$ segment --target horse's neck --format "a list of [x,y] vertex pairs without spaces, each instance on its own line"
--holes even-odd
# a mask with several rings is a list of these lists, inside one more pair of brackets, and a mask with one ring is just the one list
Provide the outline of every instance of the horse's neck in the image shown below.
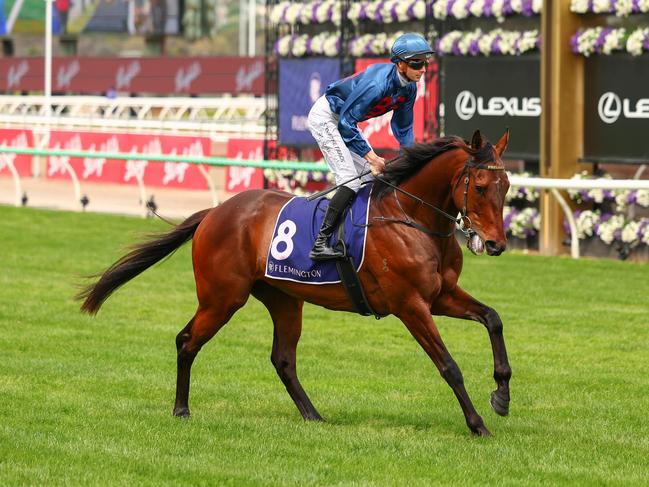
[[[426,202],[448,213],[455,215],[458,210],[453,201],[452,197],[454,186],[461,171],[464,163],[465,153],[460,149],[455,149],[440,155],[424,166],[415,176],[411,178],[402,185],[402,189],[411,193],[417,196]],[[439,215],[428,212],[435,218]]]

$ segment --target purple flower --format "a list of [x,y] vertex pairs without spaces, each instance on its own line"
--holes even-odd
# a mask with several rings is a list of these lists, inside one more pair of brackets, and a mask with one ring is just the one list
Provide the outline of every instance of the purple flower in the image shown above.
[[491,44],[491,49],[490,49],[492,53],[501,54],[500,44],[501,36],[499,33],[498,35],[496,35]]
[[579,47],[579,39],[583,31],[579,31],[571,37],[570,41],[571,49],[573,53],[580,54]]
[[631,205],[635,204],[637,200],[637,192],[635,191],[631,191],[627,197],[627,203]]
[[327,12],[327,20],[330,21],[332,20],[334,12],[334,4],[331,4]]
[[477,39],[473,39],[470,43],[468,51],[471,56],[476,56],[480,53],[479,48],[479,43]]
[[382,12],[385,1],[386,0],[382,0],[378,5],[375,12],[375,20],[378,24],[383,22]]
[[396,10],[397,6],[396,2],[392,7],[390,11],[390,14],[393,21],[398,21],[398,15]]
[[367,15],[366,8],[367,4],[363,3],[362,2],[361,7],[359,14],[359,19],[360,21],[364,21],[367,20]]
[[493,0],[486,0],[483,8],[484,16],[487,17],[492,17],[494,16],[492,8],[493,8]]
[[603,28],[595,43],[594,48],[595,52],[601,52],[605,42],[606,38],[613,30],[613,28],[607,27]]
[[314,54],[312,51],[312,38],[310,37],[308,37],[306,41],[305,55],[310,55]]
[[463,54],[462,53],[459,47],[459,39],[456,39],[453,43],[451,50],[452,54],[457,56],[461,56]]
[[[415,19],[416,17],[414,12],[414,8],[416,3],[416,1],[413,1],[407,10],[407,17],[410,19]],[[429,4],[425,7],[429,8]]]
[[505,16],[510,15],[514,13],[514,11],[512,7],[511,0],[504,0],[503,5],[503,13]]
[[640,12],[639,0],[632,0],[632,11],[633,13],[637,13]]
[[311,22],[315,24],[316,23],[318,23],[317,12],[318,8],[320,5],[320,3],[316,2],[315,1],[312,5],[311,18]]
[[522,0],[522,12],[521,10],[522,15],[529,17],[534,15],[533,6],[533,1],[531,0]]
[[452,9],[454,4],[456,0],[450,0],[447,5],[447,14],[448,16],[452,16]]

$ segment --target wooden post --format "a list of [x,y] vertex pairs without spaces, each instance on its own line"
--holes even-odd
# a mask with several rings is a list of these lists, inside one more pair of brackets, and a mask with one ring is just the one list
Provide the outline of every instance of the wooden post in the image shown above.
[[[540,147],[540,172],[542,177],[555,178],[569,178],[579,170],[578,159],[583,155],[584,63],[582,56],[573,54],[570,45],[570,38],[582,24],[581,16],[570,12],[570,2],[566,0],[545,0],[541,17],[541,91],[542,105]],[[547,255],[555,255],[566,253],[567,249],[561,245],[565,235],[562,227],[563,213],[559,205],[546,189],[541,196],[541,217],[540,252]]]

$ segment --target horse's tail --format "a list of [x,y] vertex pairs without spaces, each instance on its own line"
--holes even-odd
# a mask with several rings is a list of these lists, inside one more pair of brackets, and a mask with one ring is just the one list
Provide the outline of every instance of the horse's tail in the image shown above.
[[130,252],[122,257],[102,273],[90,277],[99,277],[98,281],[86,287],[76,295],[76,300],[84,300],[80,310],[89,314],[96,314],[103,303],[115,290],[153,265],[171,254],[177,249],[192,238],[197,228],[210,210],[206,209],[193,214],[183,222],[166,233],[152,235],[150,239],[134,246]]

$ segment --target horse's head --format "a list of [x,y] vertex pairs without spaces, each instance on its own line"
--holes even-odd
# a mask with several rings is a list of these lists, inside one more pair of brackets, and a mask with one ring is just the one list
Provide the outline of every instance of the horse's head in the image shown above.
[[455,205],[461,209],[463,227],[468,233],[468,248],[475,254],[479,255],[486,249],[487,253],[492,256],[499,255],[505,250],[507,242],[503,221],[503,208],[506,194],[509,188],[509,181],[501,157],[507,146],[509,138],[508,129],[495,146],[485,140],[477,129],[471,139],[471,145],[464,148],[469,157],[454,186],[453,197]]

